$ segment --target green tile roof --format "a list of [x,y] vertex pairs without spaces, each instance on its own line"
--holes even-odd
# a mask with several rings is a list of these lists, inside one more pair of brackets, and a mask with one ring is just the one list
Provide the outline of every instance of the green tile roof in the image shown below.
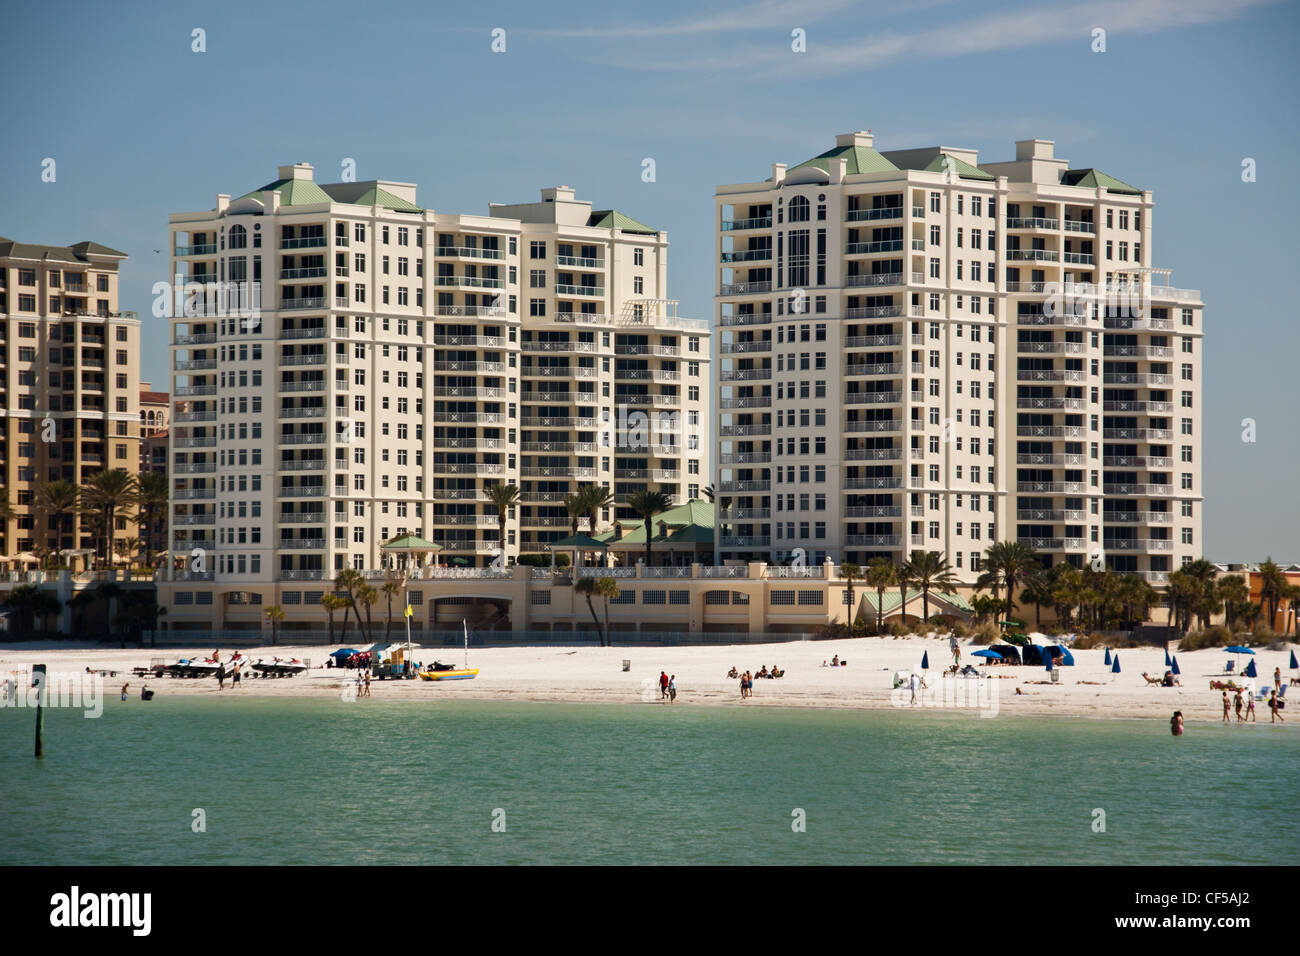
[[898,167],[881,153],[870,147],[849,145],[835,147],[811,159],[797,165],[794,169],[813,166],[829,173],[830,160],[844,157],[846,161],[845,174],[850,175],[862,173],[897,171]]
[[331,197],[315,182],[305,179],[279,179],[238,198],[240,199],[253,198],[260,199],[259,193],[277,191],[281,193],[281,206],[304,205],[331,203]]
[[68,246],[22,243],[0,236],[0,256],[36,260],[45,260],[76,263],[85,263],[89,255],[105,256],[126,258],[128,254],[94,242],[84,241]]
[[[652,525],[657,528],[662,524],[668,529],[664,532],[656,532],[652,543],[687,544],[712,544],[714,535],[715,513],[713,503],[700,499],[694,499],[670,509],[652,518]],[[644,519],[637,518],[618,521],[623,533],[616,538],[613,529],[596,536],[607,544],[633,545],[645,543]]]
[[613,209],[593,211],[590,215],[587,225],[592,227],[605,228],[614,228],[631,233],[651,235],[657,235],[659,230],[646,225]]
[[[962,611],[970,611],[971,607],[967,601],[958,594],[945,594],[938,591],[930,590],[930,602],[941,601]],[[884,593],[883,610],[887,615],[898,608],[900,603],[900,596],[898,587],[892,587]],[[859,578],[855,583],[855,592],[865,590],[866,602],[873,610],[877,610],[877,592],[873,589],[866,589]],[[921,599],[923,592],[919,589],[908,589],[907,601],[909,605],[915,600]]]
[[943,172],[947,169],[946,160],[951,160],[959,178],[987,181],[995,180],[995,176],[945,152],[939,151],[931,162],[925,167],[925,171],[936,172]]
[[441,550],[441,547],[415,535],[405,535],[393,539],[381,546],[381,550],[408,551],[424,551]]
[[367,206],[376,205],[400,212],[424,212],[422,208],[399,197],[373,183],[341,183],[327,185],[321,188],[336,202]]
[[1140,195],[1142,190],[1108,175],[1094,168],[1067,170],[1062,177],[1062,183],[1066,185],[1079,186],[1089,188],[1104,188],[1110,192],[1128,195]]

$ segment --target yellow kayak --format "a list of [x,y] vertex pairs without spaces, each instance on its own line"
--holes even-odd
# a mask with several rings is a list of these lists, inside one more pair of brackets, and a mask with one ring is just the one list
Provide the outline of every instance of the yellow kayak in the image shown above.
[[439,671],[426,671],[418,673],[421,679],[427,681],[450,680],[472,679],[478,676],[479,668],[469,669],[458,669]]

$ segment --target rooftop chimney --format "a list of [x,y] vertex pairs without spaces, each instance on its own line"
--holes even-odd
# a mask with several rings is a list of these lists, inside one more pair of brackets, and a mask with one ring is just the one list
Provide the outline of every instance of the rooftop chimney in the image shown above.
[[1016,140],[1016,160],[1020,161],[1048,159],[1054,159],[1054,141],[1040,139]]
[[772,166],[772,180],[774,185],[780,185],[784,182],[786,177],[787,165],[783,163],[774,163]]
[[282,180],[304,180],[309,181],[313,180],[313,165],[309,163],[297,163],[290,166],[282,166],[278,167],[278,178]]
[[851,133],[839,134],[836,137],[836,143],[838,147],[846,147],[848,146],[873,148],[874,135],[868,131],[856,131]]
[[575,197],[575,190],[571,187],[566,185],[548,188],[544,188],[540,191],[543,202],[566,201],[572,201]]

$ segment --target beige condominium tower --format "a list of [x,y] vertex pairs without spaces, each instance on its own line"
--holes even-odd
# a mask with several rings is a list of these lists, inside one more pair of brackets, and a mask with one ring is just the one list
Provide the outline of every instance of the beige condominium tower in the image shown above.
[[718,558],[788,561],[802,548],[806,562],[902,560],[918,550],[943,552],[964,582],[977,577],[981,553],[996,540],[1019,539],[1046,559],[1135,571],[1154,584],[1201,552],[1201,397],[1202,305],[1199,292],[1168,286],[1168,271],[1153,268],[1153,195],[1093,168],[1072,167],[1047,140],[1017,141],[1014,160],[981,164],[974,150],[943,147],[876,151],[870,132],[837,135],[835,147],[791,168],[775,163],[767,180],[721,186],[716,191]]
[[[127,255],[92,241],[66,246],[31,244],[0,237],[0,475],[0,484],[9,494],[16,518],[0,523],[0,554],[28,567],[29,555],[94,550],[103,553],[103,535],[85,513],[52,514],[39,508],[39,487],[62,480],[82,486],[102,470],[119,468],[136,475],[139,461],[139,364],[140,324],[134,312],[118,312],[119,266]],[[137,534],[127,515],[119,514],[113,536],[117,542]]]
[[[484,567],[499,554],[498,517],[484,490],[495,483],[516,483],[523,498],[507,515],[504,558],[544,550],[545,543],[571,533],[563,498],[585,484],[605,485],[618,499],[642,488],[663,490],[679,501],[699,493],[711,474],[710,444],[688,425],[706,415],[710,348],[707,322],[676,318],[676,303],[667,298],[667,234],[613,210],[595,210],[568,187],[542,189],[540,202],[491,206],[487,215],[440,214],[417,205],[415,184],[381,181],[316,184],[310,164],[281,166],[275,180],[235,198],[218,194],[215,209],[170,216],[173,275],[190,290],[214,288],[210,296],[183,295],[172,316],[171,521],[173,554],[191,556],[176,572],[197,604],[277,601],[281,583],[331,580],[341,568],[378,569],[384,542],[407,532],[438,543],[442,562]],[[653,441],[624,441],[619,427],[643,421],[664,420]]]

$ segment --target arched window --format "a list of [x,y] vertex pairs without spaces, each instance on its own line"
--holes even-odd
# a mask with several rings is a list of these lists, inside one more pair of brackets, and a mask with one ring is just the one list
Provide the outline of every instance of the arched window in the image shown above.
[[228,247],[230,249],[243,249],[247,247],[247,232],[244,226],[239,225],[235,225],[230,228]]
[[807,197],[797,196],[791,199],[788,209],[788,218],[790,222],[805,222],[810,220],[810,205]]

